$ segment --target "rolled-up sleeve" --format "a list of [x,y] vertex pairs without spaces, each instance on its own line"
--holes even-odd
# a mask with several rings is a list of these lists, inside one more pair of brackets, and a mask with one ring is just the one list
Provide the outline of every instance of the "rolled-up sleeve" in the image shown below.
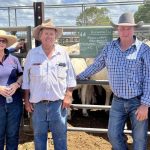
[[67,60],[68,71],[67,72],[67,87],[75,87],[76,85],[76,76],[72,65],[69,57],[68,54],[66,54]]

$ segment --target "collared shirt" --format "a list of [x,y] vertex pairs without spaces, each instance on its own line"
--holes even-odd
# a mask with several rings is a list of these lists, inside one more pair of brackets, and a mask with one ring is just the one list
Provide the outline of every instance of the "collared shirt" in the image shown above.
[[30,98],[29,102],[36,103],[42,100],[49,100],[54,101],[60,99],[64,99],[65,92],[68,87],[75,87],[76,85],[76,80],[74,71],[68,55],[67,52],[58,45],[55,45],[55,50],[51,58],[52,59],[48,59],[42,48],[42,46],[37,47],[29,51],[28,55],[27,56],[24,68],[23,79],[23,83],[22,88],[25,89],[29,89],[30,91]]
[[134,36],[135,40],[135,43],[130,46],[126,51],[122,51],[119,44],[120,40],[120,39],[115,40],[107,44],[104,48],[101,54],[96,57],[95,62],[91,65],[83,72],[77,76],[78,79],[82,79],[83,80],[87,78],[96,73],[106,66],[108,71],[108,75],[109,83],[113,92],[116,96],[128,99],[141,95],[141,103],[145,105],[150,106],[150,47],[140,41]]
[[[1,63],[0,61],[0,86],[6,86],[11,84],[17,81],[17,78],[22,75],[22,71],[23,72],[20,64],[18,58],[10,54],[9,53],[7,49],[5,49],[5,54],[4,59]],[[13,103],[17,103],[22,101],[22,99],[21,90],[19,89],[13,94],[12,98],[13,96]],[[0,95],[0,105],[4,105],[6,102],[6,98],[4,96]]]

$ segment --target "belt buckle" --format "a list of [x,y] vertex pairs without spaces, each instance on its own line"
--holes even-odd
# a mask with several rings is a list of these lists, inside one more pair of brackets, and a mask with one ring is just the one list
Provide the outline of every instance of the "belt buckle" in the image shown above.
[[43,100],[42,99],[41,103],[47,104],[51,102],[48,100]]

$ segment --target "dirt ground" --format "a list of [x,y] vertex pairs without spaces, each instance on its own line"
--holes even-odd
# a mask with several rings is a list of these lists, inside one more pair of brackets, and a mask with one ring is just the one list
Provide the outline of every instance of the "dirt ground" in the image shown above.
[[[91,133],[72,131],[68,131],[68,150],[112,150],[112,149],[107,137],[107,134],[103,133]],[[76,127],[80,127],[99,128],[107,128],[108,120],[108,116],[106,113],[99,111],[93,111],[89,113],[89,117],[83,117],[81,113],[81,111],[74,111],[72,116],[72,120],[70,121],[68,121],[68,126]],[[31,132],[27,132],[21,131],[20,135],[20,139],[19,150],[34,150],[33,138],[33,134]],[[48,150],[54,150],[52,138],[50,133],[49,132],[48,139]],[[129,146],[129,150],[132,150],[132,139],[130,134],[127,134],[127,142]],[[148,145],[148,150],[150,150],[150,140],[149,138]]]

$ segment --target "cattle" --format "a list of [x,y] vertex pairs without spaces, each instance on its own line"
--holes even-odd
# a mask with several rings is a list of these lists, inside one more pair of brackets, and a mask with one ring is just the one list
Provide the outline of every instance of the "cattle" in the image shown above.
[[[94,87],[92,85],[82,84],[78,84],[74,89],[74,90],[78,90],[78,94],[82,104],[89,104],[90,101],[95,102],[96,100],[94,96],[93,97],[94,91]],[[74,69],[76,75],[80,74],[83,71],[87,68],[87,65],[84,58],[71,58],[71,62]],[[61,47],[67,51],[69,55],[74,55],[79,54],[79,43],[69,46],[64,46],[60,45]],[[83,108],[82,111],[83,116],[87,117],[88,116],[87,109],[85,108]],[[71,119],[71,112],[69,108],[68,113],[68,119]]]
[[[106,67],[97,73],[93,75],[92,75],[90,79],[93,80],[108,80],[107,71]],[[106,93],[106,96],[105,105],[110,105],[111,95],[112,95],[112,91],[109,85],[100,85],[105,89]],[[91,65],[94,61],[94,59],[92,58],[87,58],[86,60],[87,66]]]
[[[86,101],[89,101],[93,98],[94,99],[93,95],[90,93],[92,93],[92,89],[91,85],[83,84],[79,84],[73,89],[78,89],[78,92],[81,99],[82,104],[87,104],[88,102]],[[87,65],[84,58],[71,58],[71,62],[73,66],[76,76],[77,75],[79,74],[87,68]],[[82,111],[83,116],[88,116],[87,109],[85,108],[83,108]],[[69,118],[70,117],[69,115],[71,114],[68,114]]]
[[[85,104],[96,103],[96,97],[94,85],[91,85],[83,84],[81,85],[76,85],[78,86],[74,89],[78,89],[79,96],[81,99],[82,104]],[[85,62],[85,59],[83,58],[71,58],[71,62],[72,64],[76,75],[80,74],[80,73],[86,69],[88,65],[90,65],[93,61],[93,59],[92,58],[88,59],[87,58]],[[79,43],[69,46],[60,46],[63,48],[67,51],[69,55],[76,54],[78,55],[80,52],[80,50]],[[92,80],[107,80],[107,71],[108,70],[104,69],[103,70],[96,74],[91,77]],[[109,85],[102,85],[106,92],[106,100],[105,105],[109,105],[110,99],[112,93],[110,88]],[[83,108],[82,111],[83,116],[88,116],[88,113],[86,108]],[[68,114],[68,118],[71,119],[71,114],[69,110]],[[100,91],[102,90],[98,87],[97,90]]]
[[146,40],[142,41],[150,47],[150,41],[148,40]]
[[68,46],[65,46],[59,45],[67,51],[69,55],[79,55],[80,54],[80,50],[79,46],[80,48],[79,43],[76,43],[76,44]]

